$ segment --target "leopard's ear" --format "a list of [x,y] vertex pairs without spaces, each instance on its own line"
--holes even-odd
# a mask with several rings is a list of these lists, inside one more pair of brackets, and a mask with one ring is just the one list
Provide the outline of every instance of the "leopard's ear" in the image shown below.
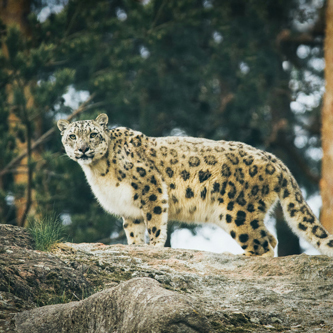
[[66,130],[67,126],[68,128],[69,122],[66,120],[58,120],[57,125],[61,133],[61,135],[63,135],[65,130]]
[[106,128],[108,124],[108,117],[105,113],[101,113],[103,114],[98,115],[96,119],[95,120],[98,124],[104,128]]

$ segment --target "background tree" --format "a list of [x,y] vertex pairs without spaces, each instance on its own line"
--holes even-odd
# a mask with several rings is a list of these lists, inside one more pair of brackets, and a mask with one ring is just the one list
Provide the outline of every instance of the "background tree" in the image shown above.
[[327,0],[326,21],[325,53],[325,61],[326,65],[325,69],[326,89],[323,107],[322,118],[322,141],[323,153],[322,174],[322,178],[320,184],[323,203],[321,214],[321,222],[330,233],[333,233],[333,223],[332,219],[333,215],[333,181],[332,177],[333,159],[332,145],[333,139],[333,130],[332,132],[333,124],[333,0]]
[[[152,136],[169,135],[190,135],[214,139],[237,140],[273,152],[288,165],[308,196],[318,191],[320,161],[315,153],[320,150],[320,112],[323,67],[318,66],[323,55],[323,4],[317,2],[317,7],[305,0],[250,1],[240,0],[211,1],[207,0],[155,0],[140,2],[130,0],[94,1],[71,0],[62,2],[32,1],[31,13],[27,19],[31,33],[27,38],[15,29],[4,27],[1,41],[13,49],[11,58],[1,57],[0,73],[7,85],[19,78],[23,83],[34,81],[35,85],[28,87],[34,101],[29,108],[30,120],[33,125],[36,113],[41,116],[43,133],[52,127],[56,119],[70,115],[72,111],[62,97],[67,90],[86,93],[91,99],[77,119],[94,117],[100,112],[107,112],[113,126],[120,125],[132,127]],[[60,138],[58,134],[42,144],[41,157],[32,161],[34,198],[40,213],[54,210],[70,221],[68,228],[70,236],[74,241],[95,241],[107,238],[112,232],[120,241],[124,241],[120,221],[103,212],[91,194],[80,167],[61,154]],[[9,136],[8,108],[20,106],[20,97],[8,104],[7,91],[1,89],[0,114],[4,128],[0,145],[5,157],[1,164],[2,173],[1,222],[15,223],[15,206],[10,198],[19,196],[20,191],[12,176],[16,168],[5,168],[15,157],[13,137]],[[286,254],[299,252],[298,238],[291,242],[289,229],[285,228],[281,217],[278,224],[278,239],[294,245]],[[58,10],[43,20],[41,15],[52,6]],[[306,96],[313,103],[305,103]]]
[[[16,185],[20,190],[21,194],[15,197],[16,215],[16,219],[18,224],[23,226],[32,204],[32,176],[33,172],[31,162],[31,153],[32,130],[28,114],[28,110],[32,103],[30,91],[27,87],[27,82],[23,82],[19,79],[17,80],[13,79],[6,83],[5,88],[8,105],[12,105],[12,107],[8,107],[8,127],[9,133],[15,137],[15,144],[17,152],[19,153],[26,149],[29,150],[27,156],[19,162],[13,175],[14,181]],[[27,17],[30,12],[31,2],[29,1],[16,0],[11,2],[1,1],[1,7],[0,18],[8,29],[13,28],[12,32],[18,30],[21,34],[27,38],[30,32]],[[2,42],[2,54],[8,60],[12,57],[14,52],[13,45]],[[11,68],[6,68],[8,75],[14,77],[15,75]],[[24,138],[17,132],[26,132]],[[17,99],[21,99],[20,103],[17,103]],[[34,129],[38,134],[38,128]]]

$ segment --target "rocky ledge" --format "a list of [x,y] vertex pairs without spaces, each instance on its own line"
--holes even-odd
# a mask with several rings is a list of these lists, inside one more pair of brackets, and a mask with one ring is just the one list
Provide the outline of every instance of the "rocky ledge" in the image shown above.
[[92,244],[60,244],[51,254],[33,250],[33,242],[25,230],[6,225],[0,225],[0,332],[120,332],[315,332],[333,332],[333,259],[326,256],[310,256],[304,255],[279,258],[254,258],[198,251],[164,248],[160,249],[148,246],[136,246]]

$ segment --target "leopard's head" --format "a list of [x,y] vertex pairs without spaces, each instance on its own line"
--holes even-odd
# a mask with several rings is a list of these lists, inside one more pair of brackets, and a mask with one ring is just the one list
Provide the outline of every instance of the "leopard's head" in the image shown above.
[[67,120],[59,120],[57,124],[62,136],[62,142],[68,156],[75,161],[76,161],[81,165],[88,165],[98,160],[104,156],[108,150],[109,136],[107,127],[108,121],[108,116],[105,114],[101,114],[94,120],[77,121],[70,124]]

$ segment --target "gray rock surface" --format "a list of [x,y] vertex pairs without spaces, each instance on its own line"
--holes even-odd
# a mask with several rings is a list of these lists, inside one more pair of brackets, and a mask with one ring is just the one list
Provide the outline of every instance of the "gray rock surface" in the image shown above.
[[34,243],[34,242],[28,231],[25,229],[18,227],[12,225],[0,224],[0,251],[2,250],[4,246],[12,246],[23,247],[27,249],[33,249]]
[[209,321],[201,313],[202,309],[194,304],[195,300],[187,296],[162,288],[156,280],[149,278],[135,278],[120,284],[116,287],[99,292],[82,301],[48,306],[25,312],[16,315],[16,327],[18,333],[33,332],[37,333],[52,332],[84,332],[88,333],[101,332],[176,332],[211,332]]
[[[102,244],[66,244],[59,245],[54,253],[44,253],[16,246],[4,245],[0,257],[0,332],[29,332],[29,327],[41,328],[45,332],[65,332],[69,326],[71,332],[312,332],[333,332],[333,259],[325,256],[310,256],[304,255],[279,258],[254,258],[189,250],[120,245],[106,246]],[[50,328],[56,322],[58,331]]]

